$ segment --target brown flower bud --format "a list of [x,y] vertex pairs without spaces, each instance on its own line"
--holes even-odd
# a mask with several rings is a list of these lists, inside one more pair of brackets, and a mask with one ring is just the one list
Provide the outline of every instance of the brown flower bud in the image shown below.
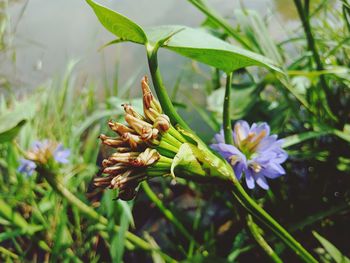
[[111,164],[121,163],[130,164],[139,154],[139,152],[135,152],[119,153],[118,152],[113,154],[108,158],[108,160],[110,163]]
[[[161,113],[163,112],[159,103],[154,97],[152,93],[148,84],[148,80],[147,76],[144,76],[141,82],[141,84],[143,95],[143,101],[144,111],[150,108],[153,108],[156,112]],[[146,116],[146,111],[145,114]]]
[[125,113],[129,114],[135,117],[136,118],[143,120],[145,120],[145,118],[140,114],[134,110],[134,109],[131,105],[127,104],[123,104],[122,106],[123,106]]
[[142,120],[138,119],[133,116],[129,114],[125,114],[125,119],[130,126],[141,136],[142,140],[146,141],[157,138],[158,132],[158,130],[153,128],[151,124]]
[[108,124],[112,130],[116,132],[121,136],[125,133],[128,132],[132,133],[133,131],[134,133],[133,129],[130,128],[122,124],[117,122],[112,122],[111,119],[108,123]]
[[164,114],[160,114],[154,121],[154,127],[158,129],[159,131],[164,132],[168,131],[170,127],[170,120],[168,116]]
[[114,148],[125,146],[128,144],[120,138],[114,138],[105,136],[107,135],[101,134],[99,137],[101,140],[103,144],[110,146]]
[[155,149],[147,148],[144,152],[140,153],[138,157],[134,159],[134,160],[132,163],[133,166],[139,167],[152,165],[154,163],[160,158],[160,155]]
[[103,173],[113,175],[117,175],[126,171],[127,169],[128,168],[124,165],[122,164],[115,164],[117,165],[106,167],[103,171]]
[[109,175],[111,176],[102,177],[98,177],[94,178],[94,185],[97,187],[106,187],[110,185],[111,181],[114,177],[114,175]]
[[125,143],[126,141],[132,149],[136,149],[143,144],[143,141],[139,135],[133,134],[128,132],[123,134],[122,139]]

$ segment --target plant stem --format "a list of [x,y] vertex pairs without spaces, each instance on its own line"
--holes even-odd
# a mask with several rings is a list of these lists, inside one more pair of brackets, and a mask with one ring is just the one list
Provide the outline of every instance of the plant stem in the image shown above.
[[165,87],[163,83],[158,65],[157,53],[158,49],[157,47],[153,47],[149,42],[146,47],[148,62],[154,88],[158,97],[158,99],[164,111],[170,119],[173,125],[180,124],[184,129],[190,130],[189,126],[188,126],[176,111],[168,95]]
[[[92,208],[87,205],[79,199],[59,182],[56,179],[56,175],[44,167],[40,166],[37,169],[38,173],[45,178],[52,188],[60,195],[66,199],[69,203],[77,208],[82,213],[89,218],[107,227],[109,222],[107,218],[103,216],[98,213]],[[159,250],[156,250],[145,241],[139,237],[128,231],[126,231],[125,236],[128,240],[136,246],[144,250],[149,251],[155,251],[160,255],[168,262],[178,262],[166,254]],[[120,230],[120,226],[114,225],[114,231],[118,233]]]
[[224,100],[223,109],[223,126],[225,142],[227,144],[233,145],[233,141],[231,124],[230,113],[231,95],[232,77],[233,73],[231,72],[232,73],[227,73],[226,82],[226,87]]
[[296,254],[300,256],[305,262],[310,263],[317,263],[318,261],[298,242],[294,238],[274,219],[262,208],[247,194],[233,174],[232,176],[233,194],[238,200],[244,208],[274,233],[287,245],[294,250]]
[[260,246],[273,261],[277,263],[281,263],[283,262],[281,259],[274,251],[265,240],[262,235],[261,233],[261,229],[254,223],[252,216],[248,214],[247,217],[247,224],[250,231],[252,235],[256,241]]
[[193,237],[192,236],[182,224],[171,211],[164,206],[162,202],[156,195],[152,190],[146,181],[142,183],[142,187],[146,194],[150,199],[159,209],[170,222],[174,224],[174,225],[181,233],[184,237],[190,241],[192,241]]
[[[232,145],[234,144],[233,140],[231,124],[230,113],[231,90],[232,82],[232,77],[233,73],[229,73],[231,74],[227,74],[226,85],[223,110],[223,124],[225,143]],[[247,214],[247,224],[253,236],[257,242],[267,254],[273,261],[278,263],[283,262],[264,239],[260,233],[261,230],[259,228],[254,222],[250,214]]]

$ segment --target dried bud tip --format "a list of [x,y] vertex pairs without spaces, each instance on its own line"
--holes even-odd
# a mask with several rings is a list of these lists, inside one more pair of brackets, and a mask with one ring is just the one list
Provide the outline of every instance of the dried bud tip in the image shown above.
[[154,127],[158,129],[159,131],[164,132],[168,131],[170,127],[170,120],[168,116],[164,114],[160,114],[155,120],[154,123]]

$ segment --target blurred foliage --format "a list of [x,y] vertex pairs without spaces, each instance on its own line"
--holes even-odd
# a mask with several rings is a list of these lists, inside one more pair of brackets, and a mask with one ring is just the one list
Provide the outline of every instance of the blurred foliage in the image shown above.
[[[105,131],[107,118],[119,119],[122,101],[140,102],[124,96],[112,97],[109,89],[96,86],[92,80],[80,84],[76,78],[75,66],[78,61],[71,61],[64,77],[46,82],[33,94],[19,100],[13,92],[0,96],[0,262],[165,262],[164,258],[154,251],[160,250],[174,258],[186,262],[266,262],[270,260],[255,242],[247,226],[245,212],[235,203],[230,202],[230,193],[221,185],[197,185],[179,180],[173,185],[169,179],[155,180],[149,183],[154,192],[140,189],[137,198],[130,202],[114,200],[114,191],[106,191],[98,202],[90,182],[97,172],[105,149],[98,149],[97,135]],[[350,81],[349,77],[350,53],[350,7],[347,1],[314,1],[310,7],[307,1],[294,1],[299,7],[300,26],[291,32],[287,32],[288,38],[278,42],[270,37],[266,20],[256,12],[242,8],[231,14],[235,20],[232,25],[202,0],[187,0],[207,16],[201,25],[209,33],[229,43],[266,56],[284,70],[285,76],[259,68],[244,68],[235,72],[233,76],[231,122],[242,119],[252,122],[267,121],[273,132],[286,139],[285,143],[290,157],[286,165],[287,175],[270,183],[271,189],[267,192],[257,189],[249,193],[274,216],[323,262],[347,262],[350,255],[350,205]],[[221,125],[225,72],[207,67],[196,62],[184,65],[184,70],[173,90],[173,98],[180,112],[207,143]],[[71,150],[70,164],[57,167],[57,178],[75,195],[107,218],[109,223],[106,227],[86,217],[77,208],[55,193],[43,178],[36,174],[30,177],[16,171],[22,154],[34,140],[47,139],[62,143]],[[297,258],[268,232],[264,230],[264,237],[276,253],[286,262],[298,262]],[[155,249],[151,254],[124,239],[128,230],[140,236]],[[5,52],[3,38],[6,27],[6,14],[0,13],[0,52]],[[121,225],[117,235],[113,229],[113,225]],[[315,45],[310,47],[310,35]]]

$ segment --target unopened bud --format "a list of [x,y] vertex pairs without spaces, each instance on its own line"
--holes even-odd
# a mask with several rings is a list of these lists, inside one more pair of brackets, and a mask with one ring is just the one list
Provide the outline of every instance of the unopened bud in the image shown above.
[[135,132],[132,129],[120,123],[114,122],[112,122],[111,119],[108,123],[108,124],[112,130],[116,132],[121,136],[125,133],[128,132]]
[[131,105],[127,104],[123,104],[122,106],[123,106],[125,113],[129,114],[135,117],[136,118],[143,120],[145,120],[145,118],[140,114],[134,110],[134,109]]
[[106,167],[103,171],[103,173],[113,175],[117,175],[126,171],[127,169],[127,167],[125,165],[121,164],[116,164],[118,165]]
[[124,133],[122,137],[122,139],[125,143],[126,141],[132,149],[137,149],[138,147],[139,146],[143,144],[143,141],[140,136],[135,134],[129,133]]
[[154,123],[154,127],[158,129],[159,131],[164,132],[168,131],[170,127],[170,120],[168,116],[164,114],[160,114],[155,120]]
[[101,140],[103,144],[116,148],[119,147],[128,145],[120,138],[116,138],[108,137],[106,135],[102,134],[99,137]]
[[160,154],[154,149],[148,148],[138,156],[132,163],[133,166],[141,167],[142,166],[147,166],[151,165],[157,161],[160,157]]
[[156,112],[161,113],[163,112],[159,103],[154,97],[152,93],[148,84],[148,79],[145,75],[141,81],[141,85],[143,94],[143,102],[144,110],[146,110],[150,108],[153,108]]
[[115,153],[111,155],[108,159],[108,161],[112,164],[120,163],[129,164],[139,155],[139,152],[129,152],[125,153]]
[[155,139],[158,135],[158,130],[153,128],[152,125],[147,122],[140,120],[129,114],[125,114],[125,119],[130,126],[141,136],[142,140],[146,141],[148,140]]

